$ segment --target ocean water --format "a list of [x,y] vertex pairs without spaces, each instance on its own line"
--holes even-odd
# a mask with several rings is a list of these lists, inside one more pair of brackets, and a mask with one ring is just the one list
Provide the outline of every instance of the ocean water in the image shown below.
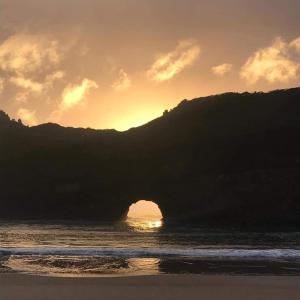
[[164,225],[161,220],[147,220],[131,219],[124,222],[112,223],[85,223],[45,222],[41,223],[31,222],[0,222],[0,272],[12,272],[50,276],[74,277],[79,276],[123,276],[190,273],[197,274],[217,274],[294,275],[300,275],[300,232],[295,230],[283,231],[266,231],[262,229],[243,231],[237,229],[209,228],[202,227],[194,228]]

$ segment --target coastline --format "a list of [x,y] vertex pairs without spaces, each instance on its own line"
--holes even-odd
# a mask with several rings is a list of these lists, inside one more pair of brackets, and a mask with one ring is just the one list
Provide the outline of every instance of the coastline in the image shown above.
[[241,276],[219,275],[167,275],[145,276],[85,278],[81,277],[70,278],[44,277],[20,274],[2,273],[0,276],[0,300],[7,300],[18,299],[27,300],[38,299],[43,300],[62,299],[67,300],[120,299],[124,300],[147,299],[167,300],[186,299],[218,299],[227,300],[241,299],[245,300],[264,299],[276,300],[287,299],[298,299],[300,292],[300,276]]

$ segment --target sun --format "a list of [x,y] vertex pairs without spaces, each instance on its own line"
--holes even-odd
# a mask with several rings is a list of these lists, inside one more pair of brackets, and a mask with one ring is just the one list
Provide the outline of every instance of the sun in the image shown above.
[[114,128],[120,131],[125,131],[131,128],[138,127],[143,125],[161,116],[163,111],[160,109],[150,109],[148,110],[138,111],[127,114],[122,117],[117,119],[114,123]]

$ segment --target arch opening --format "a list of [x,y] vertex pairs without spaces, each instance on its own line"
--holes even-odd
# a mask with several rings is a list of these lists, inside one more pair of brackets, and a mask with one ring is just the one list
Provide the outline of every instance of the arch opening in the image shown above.
[[163,216],[161,211],[159,207],[156,203],[152,201],[140,200],[130,206],[128,210],[126,221],[128,225],[136,230],[146,230],[157,229],[161,227],[162,225]]

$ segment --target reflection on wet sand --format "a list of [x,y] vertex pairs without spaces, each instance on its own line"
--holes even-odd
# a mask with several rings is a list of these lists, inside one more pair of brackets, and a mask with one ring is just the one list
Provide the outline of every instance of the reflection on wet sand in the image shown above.
[[159,274],[159,270],[160,260],[159,258],[129,258],[128,261],[129,265],[131,269],[135,274],[136,275],[152,275]]
[[296,263],[292,261],[273,261],[259,260],[255,261],[245,260],[233,260],[229,261],[222,259],[172,258],[144,257],[99,257],[77,256],[59,256],[32,255],[28,256],[10,256],[6,262],[2,262],[3,266],[7,269],[5,272],[14,272],[55,277],[105,277],[146,275],[169,274],[221,274],[244,275],[299,275],[300,269],[300,262]]
[[152,275],[159,274],[160,258],[133,258],[111,257],[96,257],[74,256],[47,256],[37,255],[35,256],[10,256],[7,261],[3,265],[9,270],[21,273],[44,276],[59,277],[104,277],[109,276]]

